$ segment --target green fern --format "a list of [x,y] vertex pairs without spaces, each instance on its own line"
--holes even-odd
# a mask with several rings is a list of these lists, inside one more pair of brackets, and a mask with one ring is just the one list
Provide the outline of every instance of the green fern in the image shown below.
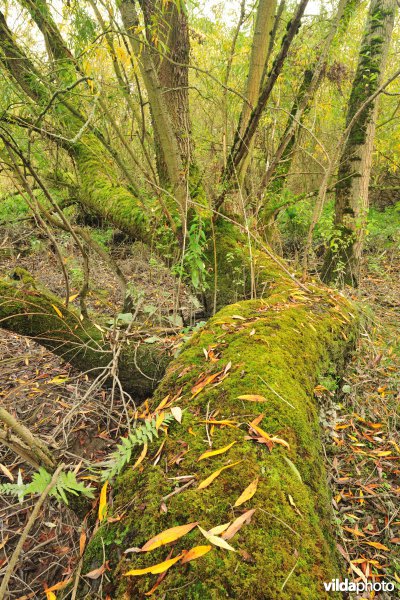
[[[146,443],[152,442],[154,438],[158,438],[158,432],[156,426],[156,418],[149,421],[145,421],[134,429],[126,438],[121,438],[121,444],[117,444],[117,449],[113,452],[107,460],[100,465],[103,467],[100,476],[103,481],[111,479],[120,473],[125,465],[131,460],[132,450],[137,446],[142,446]],[[167,414],[161,425],[168,426],[174,419],[173,414]]]
[[[0,484],[0,494],[12,495],[17,496],[21,503],[26,495],[37,494],[42,494],[51,481],[52,477],[44,468],[40,467],[38,471],[34,473],[31,483],[23,483],[21,474],[19,473],[17,484],[12,483]],[[63,471],[60,474],[56,483],[49,493],[49,496],[52,496],[68,505],[68,501],[67,494],[79,495],[80,494],[89,498],[94,498],[94,494],[92,488],[86,486],[81,482],[77,481],[75,473],[71,471]]]

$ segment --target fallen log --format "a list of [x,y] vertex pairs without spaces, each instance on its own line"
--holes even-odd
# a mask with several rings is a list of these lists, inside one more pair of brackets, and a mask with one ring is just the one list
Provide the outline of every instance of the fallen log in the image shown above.
[[[357,327],[352,305],[342,296],[326,288],[311,286],[311,294],[298,289],[289,278],[282,276],[278,283],[270,286],[270,296],[261,300],[244,301],[225,307],[196,334],[170,366],[151,402],[152,411],[166,397],[183,410],[183,421],[170,426],[158,464],[153,464],[159,442],[150,446],[146,458],[137,469],[129,467],[113,482],[113,513],[123,518],[101,526],[86,549],[83,573],[87,573],[108,559],[111,569],[107,591],[114,599],[143,598],[157,580],[157,575],[125,575],[128,571],[145,568],[175,557],[197,545],[210,545],[212,549],[203,556],[183,565],[179,559],[166,573],[157,590],[157,597],[201,599],[239,598],[257,600],[294,599],[315,600],[328,597],[323,584],[342,574],[343,569],[333,540],[331,506],[323,455],[317,403],[313,391],[324,375],[337,376],[354,341]],[[152,537],[169,528],[196,522],[206,531],[236,519],[249,509],[255,509],[249,524],[244,524],[229,542],[235,551],[217,547],[210,543],[196,527],[175,542],[148,552],[124,553],[128,548],[141,548]],[[254,496],[237,508],[233,505],[252,482],[256,489]],[[214,450],[226,448],[225,452],[199,461],[199,457],[210,448]],[[223,469],[208,486],[199,485],[219,469]],[[96,597],[93,588],[88,593],[88,598]]]
[[31,338],[83,372],[87,372],[92,377],[98,376],[106,369],[111,373],[117,373],[124,390],[138,398],[144,398],[152,393],[164,374],[167,365],[171,359],[168,340],[150,344],[144,343],[143,339],[132,337],[126,340],[118,354],[118,360],[114,365],[113,360],[117,346],[112,338],[112,333],[91,320],[84,318],[71,306],[67,308],[62,300],[44,288],[23,269],[16,268],[10,277],[0,279],[0,327]]

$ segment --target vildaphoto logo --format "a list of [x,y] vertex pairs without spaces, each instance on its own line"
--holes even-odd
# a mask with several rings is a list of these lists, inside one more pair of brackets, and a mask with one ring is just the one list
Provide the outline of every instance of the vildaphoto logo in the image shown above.
[[366,592],[376,592],[385,591],[389,592],[393,592],[395,587],[393,583],[384,581],[380,582],[355,582],[345,579],[342,581],[338,579],[333,579],[329,582],[324,582],[324,587],[327,592],[331,591],[332,592],[344,591],[361,593]]

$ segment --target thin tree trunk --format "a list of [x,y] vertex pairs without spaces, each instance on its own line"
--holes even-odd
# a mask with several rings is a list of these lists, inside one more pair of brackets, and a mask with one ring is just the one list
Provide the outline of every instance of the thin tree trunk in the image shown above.
[[[248,74],[245,93],[246,100],[243,104],[240,120],[240,129],[239,134],[242,138],[246,130],[252,111],[258,100],[260,92],[260,88],[268,54],[276,9],[277,0],[259,0],[255,18],[254,30]],[[239,180],[239,185],[243,183],[251,157],[252,152],[255,140],[253,136],[247,155],[240,165],[238,176]]]

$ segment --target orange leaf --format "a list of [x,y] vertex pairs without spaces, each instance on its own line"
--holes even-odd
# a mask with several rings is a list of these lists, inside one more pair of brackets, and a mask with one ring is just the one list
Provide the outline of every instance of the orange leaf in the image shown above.
[[227,452],[236,442],[237,441],[233,441],[233,442],[226,446],[220,449],[207,451],[201,455],[198,459],[198,461],[202,460],[203,459],[211,457]]
[[254,481],[250,483],[248,487],[247,487],[239,497],[234,504],[234,507],[237,507],[244,503],[253,497],[256,492],[259,480],[258,476]]
[[173,558],[157,564],[146,568],[140,569],[134,569],[130,570],[123,575],[125,576],[137,576],[151,573],[152,574],[156,574],[163,573],[166,571],[178,561],[182,558],[183,554],[179,554],[179,555]]
[[87,536],[84,530],[83,529],[80,535],[80,543],[79,541],[80,549],[80,556],[82,556],[86,545]]
[[195,547],[184,553],[184,555],[181,561],[182,564],[184,564],[191,561],[196,559],[199,558],[207,553],[212,549],[212,545],[200,545]]
[[191,391],[193,396],[194,397],[200,393],[207,385],[213,382],[223,373],[224,373],[224,369],[215,373],[207,376],[203,378],[193,387]]
[[199,484],[198,489],[203,489],[207,487],[225,470],[233,467],[243,461],[237,461],[237,462],[227,465],[219,469],[212,473],[209,477],[204,480]]
[[141,549],[141,551],[150,551],[163,545],[167,544],[176,540],[180,538],[185,535],[193,529],[198,523],[194,522],[188,524],[167,529],[149,540]]
[[245,523],[249,523],[251,518],[254,513],[256,509],[250,509],[237,518],[230,526],[221,536],[224,540],[230,540],[241,528]]

